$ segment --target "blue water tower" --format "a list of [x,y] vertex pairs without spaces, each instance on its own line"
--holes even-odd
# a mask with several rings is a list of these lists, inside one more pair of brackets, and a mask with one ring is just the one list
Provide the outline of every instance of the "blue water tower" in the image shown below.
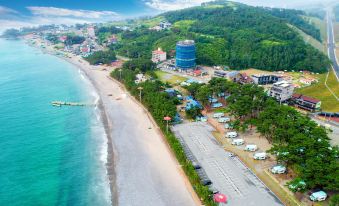
[[176,47],[176,67],[178,67],[180,69],[185,70],[193,68],[196,66],[196,61],[195,63],[196,57],[196,53],[195,42],[192,40],[183,40],[185,41],[181,41],[177,42]]

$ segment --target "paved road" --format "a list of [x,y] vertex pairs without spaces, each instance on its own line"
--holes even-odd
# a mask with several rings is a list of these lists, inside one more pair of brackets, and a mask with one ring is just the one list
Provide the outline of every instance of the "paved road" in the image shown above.
[[327,12],[327,16],[328,34],[328,55],[331,61],[332,61],[333,67],[338,77],[339,77],[339,68],[338,63],[336,60],[336,56],[335,51],[336,49],[334,37],[333,24],[332,13],[329,9]]
[[213,186],[222,193],[227,195],[229,200],[228,205],[233,206],[238,206],[243,205],[250,206],[254,205],[267,206],[279,206],[283,205],[277,197],[237,158],[233,158],[229,157],[227,152],[222,148],[212,135],[213,128],[206,123],[203,123],[186,123],[174,126],[173,129],[177,137],[182,139],[188,146],[191,151],[205,171],[208,177],[213,182]]

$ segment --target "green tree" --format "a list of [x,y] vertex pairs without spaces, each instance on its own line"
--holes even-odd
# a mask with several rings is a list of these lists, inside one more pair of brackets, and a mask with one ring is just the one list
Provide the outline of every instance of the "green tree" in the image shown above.
[[335,194],[337,195],[333,195],[330,199],[330,206],[339,206],[339,194]]

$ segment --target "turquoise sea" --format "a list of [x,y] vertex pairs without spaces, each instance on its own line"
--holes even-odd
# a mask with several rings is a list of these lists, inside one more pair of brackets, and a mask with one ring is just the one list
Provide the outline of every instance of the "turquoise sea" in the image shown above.
[[49,103],[56,100],[94,103],[99,98],[89,82],[79,70],[67,62],[51,55],[45,54],[38,49],[28,46],[22,41],[10,41],[0,39],[0,206],[6,206],[75,205],[110,205],[110,196],[108,180],[105,165],[107,157],[106,139],[100,118],[98,109],[94,107],[54,107]]

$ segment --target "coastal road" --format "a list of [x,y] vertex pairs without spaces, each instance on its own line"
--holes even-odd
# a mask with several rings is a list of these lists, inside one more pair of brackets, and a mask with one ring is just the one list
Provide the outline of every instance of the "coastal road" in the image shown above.
[[207,123],[197,122],[199,123],[186,123],[175,125],[172,129],[178,138],[181,138],[187,145],[206,173],[213,183],[213,187],[227,196],[229,201],[227,205],[234,206],[246,205],[247,206],[281,206],[283,205],[279,199],[251,172],[237,157],[233,158],[229,157],[229,153],[224,150],[215,139],[212,134],[213,128]]
[[330,59],[332,62],[334,71],[335,71],[337,77],[339,77],[339,67],[336,55],[336,46],[334,36],[333,21],[332,8],[327,10],[327,21],[328,45],[328,55]]

